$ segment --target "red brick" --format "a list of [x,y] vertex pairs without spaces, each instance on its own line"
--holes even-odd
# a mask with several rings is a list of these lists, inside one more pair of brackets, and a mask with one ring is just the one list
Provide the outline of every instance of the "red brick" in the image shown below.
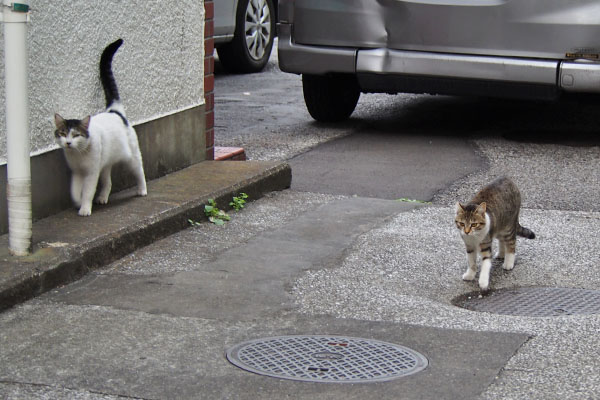
[[205,110],[206,112],[213,111],[214,109],[214,93],[212,92],[208,93],[205,93]]
[[214,36],[214,25],[213,21],[205,21],[204,34],[204,38],[210,38]]
[[214,73],[214,58],[211,54],[210,56],[206,56],[204,59],[204,71],[205,75],[209,75]]
[[214,61],[213,55],[214,51],[214,5],[212,0],[204,0],[205,13],[204,42],[205,53],[204,64],[204,83],[205,105],[205,124],[206,146],[206,160],[214,160],[214,138],[215,134],[214,129]]
[[214,112],[212,111],[208,112],[206,112],[205,117],[205,128],[206,130],[214,128]]
[[213,19],[214,17],[214,6],[213,1],[204,0],[205,14],[205,19]]
[[214,147],[214,130],[212,129],[206,129],[206,146],[207,148],[212,147]]
[[210,75],[205,75],[204,80],[204,89],[205,93],[212,92],[214,91],[214,75],[212,74]]
[[214,39],[210,38],[209,39],[205,39],[204,45],[205,47],[205,56],[209,56],[213,54],[214,50]]
[[237,147],[222,147],[214,146],[214,160],[219,161],[242,161],[246,160],[245,152],[243,148]]
[[206,160],[214,160],[214,149],[212,146],[211,148],[207,148],[206,153]]

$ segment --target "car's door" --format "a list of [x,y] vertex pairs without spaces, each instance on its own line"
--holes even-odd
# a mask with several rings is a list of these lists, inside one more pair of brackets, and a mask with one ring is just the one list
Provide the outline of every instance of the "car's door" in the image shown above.
[[214,35],[216,41],[223,41],[232,38],[235,30],[235,21],[237,4],[237,0],[217,0],[213,2],[214,8]]
[[596,58],[600,52],[600,0],[338,0],[296,0],[294,4],[294,38],[297,43],[304,44],[361,48],[382,48],[451,53],[561,59],[570,58],[567,54]]

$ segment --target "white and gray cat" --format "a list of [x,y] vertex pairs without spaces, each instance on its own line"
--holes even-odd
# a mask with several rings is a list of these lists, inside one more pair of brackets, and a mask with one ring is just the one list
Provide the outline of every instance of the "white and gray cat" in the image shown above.
[[72,172],[71,193],[72,200],[79,209],[79,216],[90,216],[95,193],[100,179],[100,189],[95,201],[101,204],[107,204],[111,189],[111,168],[118,163],[125,163],[137,179],[137,195],[145,196],[147,191],[143,165],[136,132],[126,118],[112,70],[112,61],[114,55],[123,42],[121,38],[106,47],[101,56],[100,63],[100,76],[106,100],[106,111],[80,119],[66,119],[55,113],[55,136],[58,143],[63,150],[68,164]]
[[503,268],[510,271],[514,266],[515,259],[516,237],[520,236],[531,239],[535,239],[535,234],[530,230],[521,226],[519,222],[519,215],[521,203],[520,193],[516,185],[508,177],[501,177],[484,187],[466,204],[456,203],[456,210],[455,223],[466,246],[468,262],[468,268],[463,275],[463,280],[472,281],[477,273],[477,257],[479,253],[482,259],[479,280],[479,285],[482,291],[487,291],[489,287],[489,278],[491,267],[491,252],[493,239],[497,239],[499,243],[499,248],[495,258],[504,258]]

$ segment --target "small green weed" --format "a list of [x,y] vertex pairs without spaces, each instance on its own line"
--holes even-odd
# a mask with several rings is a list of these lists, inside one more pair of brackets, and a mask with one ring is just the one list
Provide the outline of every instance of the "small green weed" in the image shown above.
[[200,226],[201,224],[200,222],[192,220],[193,219],[188,219],[188,223],[192,226]]
[[[207,204],[204,207],[204,214],[208,217],[209,221],[217,225],[221,226],[231,219],[229,215],[223,210],[219,209],[214,199],[209,199]],[[239,193],[238,196],[233,197],[233,201],[228,204],[237,211],[241,210],[244,207],[249,196],[245,193]],[[201,223],[188,218],[188,223],[192,226],[197,226],[201,225]]]
[[413,199],[404,198],[400,198],[395,201],[404,202],[416,203],[427,204],[431,204],[431,202],[419,200]]
[[225,222],[231,220],[224,210],[219,209],[214,199],[209,199],[208,204],[204,206],[204,214],[208,217],[209,221],[217,225],[221,226],[225,224]]
[[233,201],[229,203],[230,206],[237,211],[241,210],[244,207],[249,196],[245,193],[239,193],[238,196],[233,197]]

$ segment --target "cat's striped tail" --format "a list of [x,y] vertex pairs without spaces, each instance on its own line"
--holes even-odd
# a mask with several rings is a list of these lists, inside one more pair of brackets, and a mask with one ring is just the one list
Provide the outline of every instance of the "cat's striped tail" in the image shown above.
[[100,63],[100,77],[103,88],[105,94],[106,106],[108,108],[114,103],[120,101],[117,85],[112,70],[112,61],[114,55],[123,42],[123,39],[119,39],[108,45],[104,50],[101,56]]
[[517,230],[517,235],[522,237],[530,239],[534,239],[536,237],[535,236],[534,232],[529,229],[524,227],[519,224]]

